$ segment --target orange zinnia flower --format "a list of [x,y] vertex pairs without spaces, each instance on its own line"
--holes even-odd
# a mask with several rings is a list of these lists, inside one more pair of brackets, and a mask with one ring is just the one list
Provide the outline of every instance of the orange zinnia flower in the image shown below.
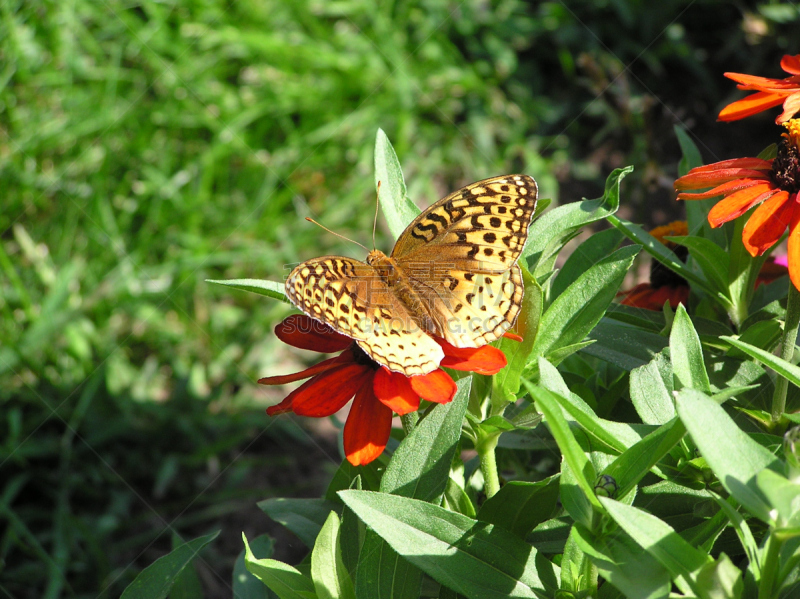
[[[655,259],[651,260],[649,282],[641,283],[628,290],[619,292],[617,296],[622,298],[620,303],[631,306],[650,310],[661,311],[667,301],[674,310],[680,304],[687,305],[690,289],[687,281],[682,277],[666,267]],[[688,255],[688,249],[663,238],[667,236],[688,236],[688,229],[686,221],[676,221],[651,230],[650,234],[667,246],[684,262]]]
[[[370,359],[352,339],[341,334],[326,325],[303,314],[288,317],[276,326],[275,333],[280,340],[295,347],[325,353],[342,352],[339,356],[328,359],[299,373],[262,378],[257,382],[267,385],[279,385],[310,378],[278,404],[267,409],[270,416],[287,412],[313,417],[327,417],[339,411],[351,398],[355,397],[344,427],[344,449],[348,461],[356,466],[370,463],[382,453],[389,438],[393,413],[401,415],[418,410],[420,398],[437,403],[449,403],[453,398],[457,389],[455,382],[445,371],[438,369],[424,375],[407,377],[400,373],[393,372]],[[477,348],[456,348],[445,341],[434,337],[445,353],[440,366],[487,375],[495,374],[507,364],[505,355],[497,348],[488,345]]]
[[[695,168],[675,181],[675,189],[680,192],[677,199],[691,200],[725,196],[709,211],[708,220],[712,227],[717,227],[744,214],[751,208],[760,204],[750,217],[743,231],[743,244],[752,256],[762,255],[779,240],[789,226],[788,259],[790,277],[796,288],[800,289],[800,206],[797,201],[800,188],[800,119],[793,119],[783,125],[789,130],[783,136],[776,158],[767,160],[752,158],[733,159]],[[707,188],[714,187],[702,193],[685,193],[686,190]]]
[[800,109],[800,55],[785,55],[781,61],[781,68],[792,76],[782,79],[773,79],[737,73],[724,73],[725,76],[737,82],[740,90],[752,90],[756,92],[723,108],[719,115],[718,120],[723,121],[734,121],[753,115],[783,103],[783,111],[776,119],[776,124],[784,123],[793,117]]

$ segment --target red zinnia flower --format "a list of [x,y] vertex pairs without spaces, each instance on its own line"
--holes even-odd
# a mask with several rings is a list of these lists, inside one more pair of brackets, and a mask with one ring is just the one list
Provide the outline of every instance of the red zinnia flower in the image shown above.
[[[752,256],[762,255],[779,240],[788,226],[789,230],[788,253],[789,274],[794,286],[800,290],[800,205],[797,200],[800,189],[800,119],[794,119],[783,125],[787,128],[775,159],[744,158],[728,160],[692,169],[689,173],[675,181],[675,189],[680,192],[677,199],[691,200],[725,196],[709,211],[708,220],[712,227],[717,227],[744,214],[753,207],[760,204],[750,217],[743,231],[743,244]],[[695,190],[709,187],[713,189],[700,193],[685,193],[685,190]]]
[[[326,325],[303,314],[288,317],[276,326],[275,333],[280,340],[295,347],[325,353],[341,351],[339,356],[325,360],[301,372],[287,375],[262,378],[257,382],[267,385],[278,385],[310,378],[278,404],[267,409],[270,416],[291,411],[301,416],[324,417],[337,413],[354,395],[355,398],[344,427],[344,447],[347,460],[354,465],[364,465],[374,460],[383,452],[390,434],[393,412],[402,415],[419,409],[420,398],[437,403],[449,403],[453,398],[457,389],[455,382],[445,371],[438,369],[424,375],[407,377],[400,373],[392,372],[370,359],[352,339],[341,334]],[[505,356],[499,349],[488,345],[477,348],[457,348],[441,339],[434,338],[445,352],[440,366],[489,375],[495,374],[507,364]]]
[[723,108],[718,117],[719,121],[734,121],[753,115],[783,103],[783,111],[776,119],[776,123],[780,124],[789,120],[800,110],[800,55],[784,55],[781,61],[781,68],[792,76],[782,79],[773,79],[737,73],[724,73],[725,76],[737,82],[740,90],[755,90],[756,92]]
[[[687,305],[690,289],[688,283],[684,278],[667,268],[658,261],[653,259],[650,265],[649,282],[639,284],[628,290],[619,292],[617,296],[622,298],[620,303],[631,306],[650,310],[661,311],[665,303],[669,302],[671,308],[675,309],[680,304]],[[681,260],[685,261],[688,255],[688,249],[663,238],[667,236],[688,236],[688,229],[686,221],[676,221],[651,230],[650,234],[655,237],[676,253]]]

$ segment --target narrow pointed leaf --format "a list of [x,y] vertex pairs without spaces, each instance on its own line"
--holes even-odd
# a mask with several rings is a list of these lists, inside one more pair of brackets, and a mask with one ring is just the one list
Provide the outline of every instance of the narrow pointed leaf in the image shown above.
[[318,599],[355,599],[355,594],[352,582],[343,562],[339,540],[340,520],[335,512],[330,512],[316,540],[311,556],[311,570],[312,578]]
[[262,509],[269,517],[278,522],[294,533],[309,549],[314,546],[316,538],[330,511],[341,511],[341,505],[318,498],[273,498],[258,502],[258,507]]
[[682,304],[677,307],[670,337],[670,352],[674,377],[682,388],[691,388],[710,394],[710,384],[702,351],[699,337],[685,309]]
[[207,279],[206,282],[234,288],[262,295],[288,303],[290,303],[285,293],[285,284],[267,280],[253,279],[211,280]]
[[376,136],[375,151],[375,178],[376,186],[380,183],[379,199],[382,212],[386,219],[393,237],[397,239],[407,226],[420,212],[419,208],[408,198],[400,164],[395,152],[388,138],[382,129],[379,129]]
[[253,554],[244,534],[242,535],[245,545],[245,563],[248,571],[260,580],[281,599],[317,599],[313,582],[292,566],[273,559],[258,559]]

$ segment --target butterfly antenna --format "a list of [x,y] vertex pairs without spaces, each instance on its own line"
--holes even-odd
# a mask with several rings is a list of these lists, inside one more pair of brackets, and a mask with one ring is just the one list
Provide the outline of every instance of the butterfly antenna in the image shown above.
[[373,252],[375,249],[375,240],[377,220],[379,207],[379,196],[381,183],[379,180],[377,184],[376,199],[376,208],[374,217],[373,230]]
[[305,221],[306,220],[320,227],[330,233],[347,241],[357,244],[368,252],[370,250],[358,242],[344,236],[333,231],[322,225],[316,221],[310,218],[306,217]]

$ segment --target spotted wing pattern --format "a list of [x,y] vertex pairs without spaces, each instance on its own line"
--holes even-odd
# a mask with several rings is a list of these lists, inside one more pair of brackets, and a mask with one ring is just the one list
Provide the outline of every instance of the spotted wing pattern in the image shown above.
[[498,273],[508,270],[518,259],[527,240],[528,230],[536,206],[538,189],[534,179],[526,175],[507,175],[476,182],[446,196],[421,213],[402,233],[390,255],[400,263],[428,262],[435,260],[455,262],[457,267],[467,271]]
[[513,325],[519,313],[523,292],[521,272],[516,263],[527,240],[528,230],[536,206],[538,189],[535,181],[527,175],[508,175],[477,182],[447,196],[419,215],[401,235],[392,253],[398,265],[410,278],[411,285],[420,297],[436,326],[433,332],[457,347],[477,347],[494,341]]
[[287,296],[298,308],[311,317],[327,324],[341,333],[354,339],[368,355],[391,370],[408,376],[424,374],[436,369],[444,355],[440,346],[416,324],[415,319],[370,265],[346,257],[328,256],[307,261],[296,267],[288,277],[285,285]]

